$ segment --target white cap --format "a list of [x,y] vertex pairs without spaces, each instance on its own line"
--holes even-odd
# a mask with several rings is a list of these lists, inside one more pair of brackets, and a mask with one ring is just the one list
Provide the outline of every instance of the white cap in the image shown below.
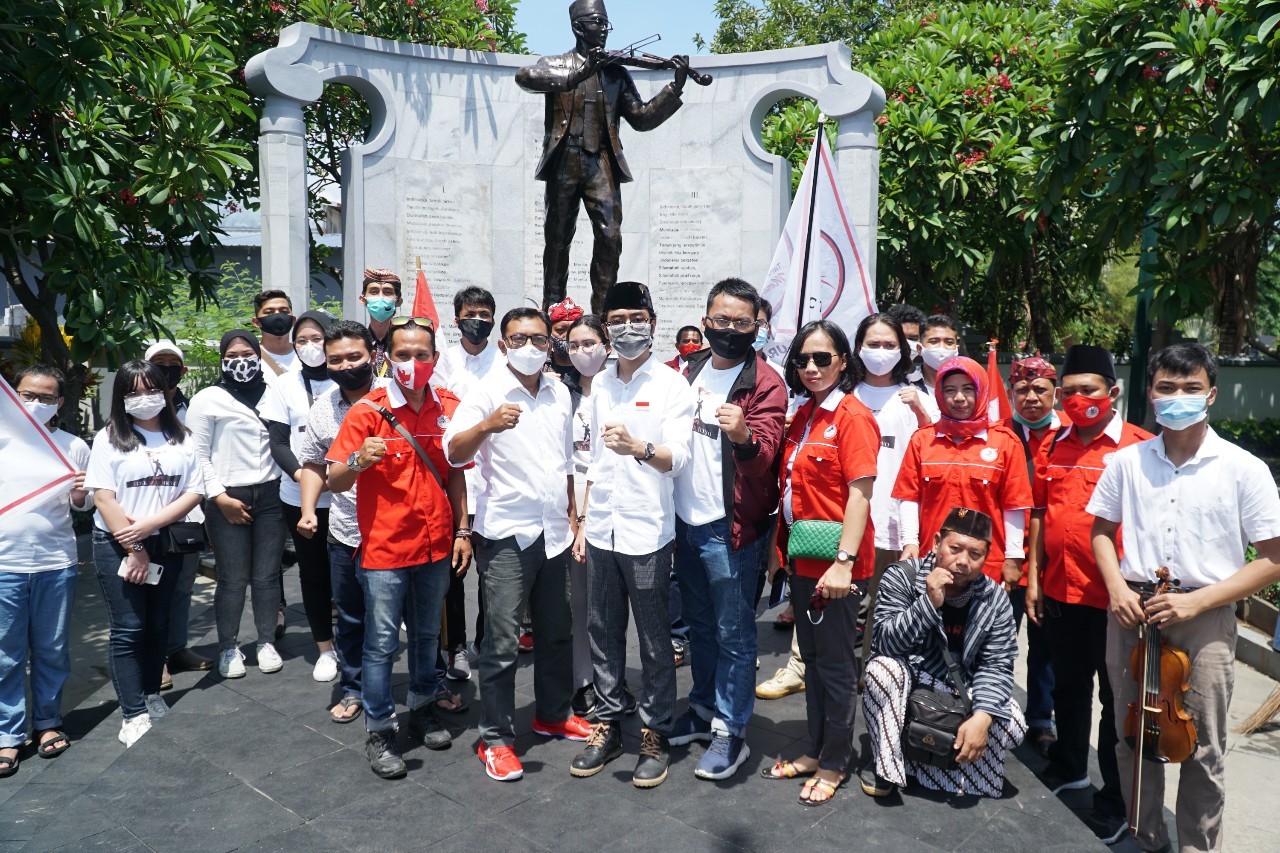
[[181,349],[172,342],[168,341],[159,341],[149,346],[145,352],[144,356],[144,360],[149,362],[155,356],[162,353],[170,353],[177,356],[185,362],[185,356]]

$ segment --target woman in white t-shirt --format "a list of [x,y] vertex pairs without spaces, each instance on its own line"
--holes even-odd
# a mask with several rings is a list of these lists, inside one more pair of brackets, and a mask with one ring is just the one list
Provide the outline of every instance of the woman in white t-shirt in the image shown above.
[[300,368],[279,375],[264,396],[259,411],[268,428],[272,458],[282,472],[280,498],[285,524],[292,538],[297,559],[304,611],[319,653],[312,677],[319,682],[330,682],[338,677],[338,659],[333,640],[332,595],[327,541],[328,537],[330,493],[324,490],[317,499],[314,526],[298,528],[303,516],[300,481],[302,468],[300,460],[312,403],[336,387],[328,374],[323,335],[333,324],[333,318],[324,311],[307,311],[299,317],[291,330]]
[[[164,716],[168,707],[159,695],[162,672],[167,656],[170,603],[185,555],[161,553],[161,534],[168,525],[181,520],[201,501],[203,481],[194,445],[166,397],[166,380],[160,368],[144,361],[130,361],[115,376],[109,423],[94,439],[84,487],[93,490],[96,507],[93,549],[96,570],[108,612],[110,628],[110,671],[124,720],[118,739],[128,748],[151,727],[152,720]],[[158,565],[160,573],[157,579],[152,565]]]
[[938,416],[937,404],[907,381],[912,368],[911,346],[899,322],[889,314],[871,314],[861,322],[855,334],[854,352],[865,368],[865,379],[854,389],[854,395],[872,411],[881,434],[881,445],[877,460],[877,476],[872,490],[871,513],[874,524],[876,557],[875,570],[859,621],[864,621],[864,660],[869,659],[871,630],[870,620],[880,577],[887,566],[896,561],[901,550],[898,502],[890,496],[911,435],[918,429],[933,422]]

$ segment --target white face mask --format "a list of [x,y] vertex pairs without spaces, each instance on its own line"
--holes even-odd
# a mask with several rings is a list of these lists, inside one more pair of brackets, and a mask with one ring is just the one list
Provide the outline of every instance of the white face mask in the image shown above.
[[859,350],[859,357],[870,374],[876,376],[884,376],[890,374],[901,360],[901,352],[897,349],[871,349],[864,347]]
[[144,420],[156,417],[164,409],[166,402],[164,392],[150,392],[139,397],[128,398],[123,402],[126,413],[137,419]]
[[318,368],[326,363],[326,356],[322,346],[313,342],[309,342],[304,344],[296,349],[297,355],[304,365],[314,368]]
[[507,360],[511,367],[520,374],[527,376],[533,376],[541,372],[547,360],[549,353],[534,346],[532,342],[528,342],[523,347],[515,348],[507,346],[506,351]]
[[30,401],[22,400],[23,404],[33,419],[42,425],[46,425],[57,414],[58,410],[57,404],[50,404],[37,401]]
[[958,348],[934,347],[922,348],[922,356],[924,363],[934,370],[938,370],[947,359],[958,355]]
[[607,357],[607,352],[604,344],[598,344],[590,350],[580,350],[569,353],[570,361],[582,376],[594,376],[600,371]]

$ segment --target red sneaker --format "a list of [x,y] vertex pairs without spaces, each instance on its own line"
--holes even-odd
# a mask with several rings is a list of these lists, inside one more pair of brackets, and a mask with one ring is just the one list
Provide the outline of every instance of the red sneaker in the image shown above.
[[518,639],[518,651],[521,653],[525,653],[532,652],[534,647],[533,637],[532,633],[522,633]]
[[491,778],[500,781],[515,781],[523,776],[523,767],[513,747],[500,746],[489,748],[481,740],[477,752],[478,757],[485,765],[486,774]]
[[550,723],[534,718],[532,728],[535,733],[547,737],[584,742],[590,739],[592,731],[592,725],[579,716],[571,715],[566,721],[558,723]]

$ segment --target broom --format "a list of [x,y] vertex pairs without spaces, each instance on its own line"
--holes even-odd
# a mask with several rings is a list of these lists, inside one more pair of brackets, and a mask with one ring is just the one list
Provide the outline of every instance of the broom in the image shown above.
[[1271,721],[1280,711],[1280,687],[1277,687],[1252,715],[1247,718],[1235,731],[1240,734],[1247,735],[1253,734]]

